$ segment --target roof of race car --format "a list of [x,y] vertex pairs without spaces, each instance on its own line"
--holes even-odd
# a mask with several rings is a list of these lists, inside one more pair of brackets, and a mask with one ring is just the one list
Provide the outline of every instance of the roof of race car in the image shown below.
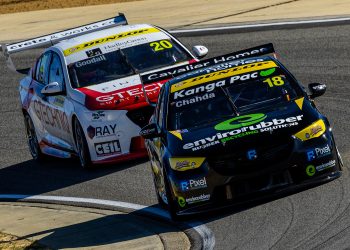
[[280,67],[276,62],[274,58],[270,56],[265,56],[261,57],[253,57],[242,60],[226,61],[228,62],[217,64],[207,67],[195,70],[185,74],[176,77],[170,80],[167,84],[170,88],[170,92],[173,93],[177,91],[195,86],[201,84],[220,79],[226,78],[231,76],[243,74],[249,72],[273,68]]
[[64,40],[53,46],[62,51],[68,64],[88,58],[87,52],[96,49],[100,50],[100,52],[105,53],[111,52],[120,49],[163,39],[169,39],[169,36],[161,30],[151,25],[145,24],[139,24],[135,25],[126,25],[114,27],[98,31],[83,35],[70,39]]

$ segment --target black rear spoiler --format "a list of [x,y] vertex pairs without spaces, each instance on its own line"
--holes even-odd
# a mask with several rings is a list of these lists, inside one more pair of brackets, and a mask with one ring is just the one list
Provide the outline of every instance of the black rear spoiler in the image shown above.
[[195,70],[206,67],[230,61],[252,57],[275,53],[275,51],[272,43],[266,44],[227,54],[219,56],[214,57],[191,64],[179,66],[174,68],[145,74],[141,76],[144,85],[145,84],[172,78],[189,72]]
[[7,62],[7,66],[12,70],[22,74],[28,73],[29,69],[16,69],[15,65],[14,65],[10,56],[12,54],[28,50],[38,48],[42,48],[47,46],[51,46],[61,41],[97,31],[117,26],[129,24],[128,23],[125,16],[123,13],[119,13],[118,16],[111,18],[69,29],[26,40],[9,44],[0,45],[0,51],[2,51],[5,57]]

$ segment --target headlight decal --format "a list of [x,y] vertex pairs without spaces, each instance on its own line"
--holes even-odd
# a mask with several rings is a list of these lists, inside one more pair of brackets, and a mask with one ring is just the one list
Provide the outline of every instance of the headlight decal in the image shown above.
[[173,170],[180,171],[185,171],[198,168],[202,165],[205,160],[205,158],[203,157],[174,157],[176,158],[171,158],[169,159],[170,165]]
[[295,134],[294,136],[303,141],[307,141],[307,140],[319,137],[324,134],[325,130],[326,132],[326,127],[324,121],[321,119],[319,119],[319,120],[313,123],[304,129]]

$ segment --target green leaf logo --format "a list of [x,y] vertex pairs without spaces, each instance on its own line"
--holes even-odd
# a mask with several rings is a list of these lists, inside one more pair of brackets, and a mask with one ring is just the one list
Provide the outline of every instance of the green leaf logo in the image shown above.
[[264,71],[260,71],[260,76],[264,76],[262,77],[268,76],[272,74],[276,71],[276,68],[272,68]]
[[255,113],[257,114],[252,114],[240,116],[235,117],[225,121],[218,124],[213,128],[216,130],[231,130],[240,128],[245,126],[249,126],[257,123],[262,121],[267,117],[265,114],[261,113]]
[[178,203],[180,207],[185,207],[186,203],[186,201],[183,197],[179,196],[178,199]]
[[307,166],[306,170],[306,174],[311,177],[316,173],[316,170],[314,166],[312,165],[308,165],[310,166]]

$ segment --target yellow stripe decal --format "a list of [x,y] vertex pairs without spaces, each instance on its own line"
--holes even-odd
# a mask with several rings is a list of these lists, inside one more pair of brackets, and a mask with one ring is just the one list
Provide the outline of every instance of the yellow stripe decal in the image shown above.
[[296,98],[295,102],[301,111],[303,106],[304,97],[301,98],[297,99]]
[[174,131],[169,131],[169,132],[179,139],[182,140],[182,136],[180,132]]
[[107,43],[122,39],[129,37],[147,34],[158,32],[159,32],[159,30],[155,28],[142,28],[144,29],[140,29],[121,33],[101,38],[86,42],[68,49],[64,50],[64,55],[67,56],[80,51],[83,50],[96,46]]
[[223,70],[215,72],[202,75],[182,81],[171,86],[171,93],[172,93],[191,87],[201,84],[221,79],[230,77],[236,75],[238,75],[249,72],[261,70],[269,68],[277,67],[276,63],[272,61],[267,61],[263,62],[260,62],[252,63]]

